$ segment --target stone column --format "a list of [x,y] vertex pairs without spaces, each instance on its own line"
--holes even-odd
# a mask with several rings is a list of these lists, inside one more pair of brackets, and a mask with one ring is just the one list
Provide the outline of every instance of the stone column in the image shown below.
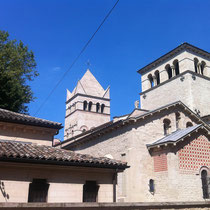
[[172,72],[172,77],[176,76],[175,67],[174,65],[171,66]]
[[200,74],[201,74],[201,65],[203,65],[199,62],[197,65],[197,73]]
[[154,87],[155,86],[157,85],[157,80],[156,76],[153,76]]

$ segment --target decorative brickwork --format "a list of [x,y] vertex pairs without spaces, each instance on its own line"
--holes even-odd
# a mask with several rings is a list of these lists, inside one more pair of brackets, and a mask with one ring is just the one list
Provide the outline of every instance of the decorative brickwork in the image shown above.
[[165,154],[160,154],[162,155],[158,155],[153,157],[154,161],[154,171],[157,172],[163,171],[167,171],[168,167],[167,169],[167,155]]
[[201,136],[196,139],[192,141],[182,149],[179,152],[179,166],[180,170],[187,171],[197,171],[203,166],[205,166],[210,167],[210,142],[205,136]]

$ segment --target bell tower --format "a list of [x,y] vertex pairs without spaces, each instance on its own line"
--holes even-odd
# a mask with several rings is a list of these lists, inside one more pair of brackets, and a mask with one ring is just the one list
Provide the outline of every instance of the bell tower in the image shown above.
[[105,91],[103,88],[90,71],[89,68],[84,75],[81,80],[78,81],[76,86],[72,92],[67,89],[66,109],[65,124],[64,136],[64,140],[68,139],[74,136],[110,121],[110,90],[109,86]]
[[199,116],[202,117],[208,116],[210,112],[210,53],[196,47],[187,43],[184,43],[179,46],[166,54],[162,56],[153,62],[142,68],[137,72],[141,74],[142,84],[142,91],[140,94],[141,104],[141,108],[149,110],[155,109],[161,106],[177,101],[182,101],[186,105]]

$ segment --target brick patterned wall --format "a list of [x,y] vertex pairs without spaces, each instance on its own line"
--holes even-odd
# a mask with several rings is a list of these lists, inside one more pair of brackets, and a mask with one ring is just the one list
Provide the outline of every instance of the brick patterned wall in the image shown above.
[[154,171],[157,172],[163,171],[167,171],[167,155],[165,154],[160,154],[162,155],[157,155],[153,157],[154,163]]
[[192,171],[197,171],[203,166],[205,166],[210,167],[210,142],[205,136],[201,136],[196,139],[192,141],[182,149],[180,150],[178,154],[179,156],[179,169],[182,171],[189,171],[194,172]]

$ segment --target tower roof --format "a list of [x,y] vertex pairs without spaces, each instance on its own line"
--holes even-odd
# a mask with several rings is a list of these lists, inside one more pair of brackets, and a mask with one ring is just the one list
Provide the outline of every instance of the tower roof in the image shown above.
[[137,72],[141,74],[145,73],[148,70],[158,65],[166,60],[171,57],[175,55],[181,51],[184,50],[196,53],[209,59],[210,57],[210,53],[201,49],[186,42],[185,42],[169,52],[165,54],[151,63],[138,70]]
[[83,94],[99,97],[107,98],[107,94],[108,96],[110,95],[106,92],[109,92],[109,86],[105,91],[103,88],[97,80],[90,71],[88,68],[87,70],[83,77],[78,81],[76,86],[72,92],[71,94],[69,90],[67,100],[71,98],[78,93]]

